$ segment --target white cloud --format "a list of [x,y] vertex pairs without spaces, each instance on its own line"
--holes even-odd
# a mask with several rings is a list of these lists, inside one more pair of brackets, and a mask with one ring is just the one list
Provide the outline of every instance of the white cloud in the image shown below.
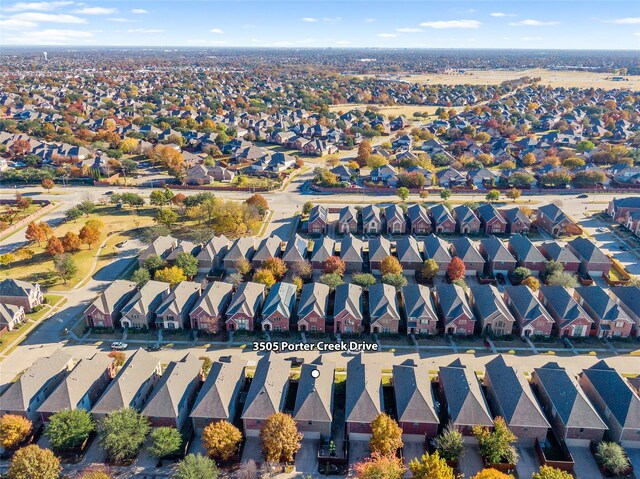
[[526,36],[521,38],[523,39],[521,40],[528,41],[540,41],[544,39],[541,37],[532,37]]
[[27,12],[14,15],[9,18],[29,22],[61,23],[68,24],[81,24],[86,23],[86,19],[71,15],[65,14],[53,14],[34,12]]
[[158,29],[136,28],[138,29],[129,29],[125,31],[128,33],[162,33],[166,30]]
[[218,34],[222,34],[225,32],[222,29],[218,28],[214,28],[209,31],[212,33]]
[[378,33],[377,35],[378,37],[387,38],[394,38],[398,35],[391,33]]
[[93,37],[93,32],[61,29],[46,29],[38,31],[24,32],[18,36],[9,36],[5,37],[8,43],[21,44],[56,45],[74,43],[78,43],[78,41],[91,41]]
[[639,32],[635,32],[634,35],[636,36],[640,36],[640,30]]
[[349,45],[350,43],[349,41],[343,40],[339,40],[335,42],[338,45]]
[[512,14],[501,12],[493,12],[489,14],[493,17],[513,17],[517,16],[516,14]]
[[423,30],[419,28],[397,28],[396,30],[397,32],[406,33],[412,33],[423,32]]
[[126,23],[134,23],[137,21],[131,19],[120,17],[110,17],[112,18],[107,18],[106,20],[111,22]]
[[36,11],[50,11],[60,7],[70,5],[74,3],[71,1],[55,1],[51,2],[19,2],[15,4],[5,8],[5,10],[10,11],[23,11],[27,10]]
[[561,22],[555,21],[541,21],[533,19],[526,19],[521,21],[515,22],[510,22],[509,25],[512,26],[546,26],[557,25]]
[[312,22],[317,22],[317,19],[312,17],[303,17],[302,20],[303,22],[314,23]]
[[342,17],[323,17],[323,21],[327,23],[336,23],[341,21],[342,19]]
[[96,7],[85,7],[74,10],[74,13],[89,15],[107,15],[117,13],[118,10],[116,8]]
[[0,27],[13,30],[14,29],[32,28],[37,27],[37,23],[29,21],[19,20],[11,18],[4,20],[0,20]]
[[606,23],[610,23],[622,25],[639,24],[640,24],[640,17],[629,17],[625,18],[621,18],[607,21],[604,22]]
[[131,10],[131,13],[136,14],[147,14],[148,12],[147,10],[139,8],[136,8]]
[[442,21],[426,22],[420,23],[420,27],[426,27],[438,29],[456,28],[467,29],[473,29],[478,28],[482,24],[478,21],[474,20],[452,20],[448,21]]

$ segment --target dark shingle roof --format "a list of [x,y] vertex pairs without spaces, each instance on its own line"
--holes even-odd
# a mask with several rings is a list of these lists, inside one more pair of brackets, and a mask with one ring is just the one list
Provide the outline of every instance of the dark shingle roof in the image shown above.
[[428,374],[423,370],[413,365],[393,365],[393,381],[397,412],[398,421],[410,423],[423,423],[438,424],[439,420]]

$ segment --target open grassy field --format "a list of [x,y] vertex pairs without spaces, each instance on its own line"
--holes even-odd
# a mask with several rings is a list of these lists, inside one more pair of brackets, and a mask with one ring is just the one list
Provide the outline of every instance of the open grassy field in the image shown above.
[[11,278],[24,280],[39,283],[50,291],[69,290],[91,273],[99,246],[109,235],[114,234],[100,253],[98,267],[102,267],[113,259],[115,252],[115,246],[118,242],[136,237],[144,227],[154,225],[153,218],[156,208],[143,208],[139,212],[129,209],[123,209],[119,210],[111,206],[100,206],[88,217],[83,217],[71,222],[65,222],[55,229],[54,234],[60,238],[70,231],[78,233],[87,220],[94,219],[102,221],[106,225],[102,228],[100,239],[90,249],[84,244],[81,250],[72,254],[78,269],[76,276],[65,284],[58,278],[55,272],[51,255],[45,253],[46,243],[43,242],[39,245],[35,243],[28,246],[35,253],[31,259],[18,261],[12,264],[10,268],[3,268],[0,272],[0,279]]
[[[338,105],[330,105],[329,110],[333,112],[345,112],[354,109],[366,110],[369,107],[377,107],[380,114],[399,116],[403,115],[409,118],[413,117],[414,112],[426,113],[433,116],[439,107],[435,106],[413,105],[396,105],[390,106],[374,104],[340,104]],[[461,109],[460,107],[456,107],[453,109]]]
[[629,81],[612,81],[612,74],[577,71],[557,71],[542,69],[530,69],[528,70],[468,70],[463,74],[435,74],[413,75],[401,75],[385,76],[384,78],[421,83],[452,85],[462,84],[485,85],[495,85],[507,80],[512,80],[525,76],[542,78],[541,83],[555,87],[603,88],[607,89],[622,88],[635,90],[640,89],[640,76],[628,76],[624,78]]

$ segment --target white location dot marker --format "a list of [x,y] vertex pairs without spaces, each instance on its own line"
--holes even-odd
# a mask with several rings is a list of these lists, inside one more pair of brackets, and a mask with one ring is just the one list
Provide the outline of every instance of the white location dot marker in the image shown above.
[[320,371],[316,369],[311,370],[311,373],[310,373],[313,378],[318,378],[320,375]]

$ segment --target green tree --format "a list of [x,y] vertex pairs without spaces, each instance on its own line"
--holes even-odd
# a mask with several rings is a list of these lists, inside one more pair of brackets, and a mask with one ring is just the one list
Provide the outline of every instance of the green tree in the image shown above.
[[211,459],[205,456],[198,454],[188,454],[178,465],[173,479],[218,479],[219,472],[215,462]]
[[145,259],[142,264],[142,267],[152,273],[160,269],[164,268],[167,264],[165,260],[158,255],[152,254]]
[[408,188],[407,188],[403,186],[403,187],[398,188],[396,192],[397,195],[403,202],[406,201],[409,195],[409,191]]
[[133,281],[140,287],[147,283],[151,278],[149,270],[142,268],[138,268],[133,274],[130,281]]
[[488,201],[498,201],[500,198],[500,191],[495,189],[491,189],[486,195],[485,199]]
[[531,270],[525,267],[520,266],[514,269],[513,273],[513,277],[516,282],[521,283],[525,279],[530,276],[531,276]]
[[51,416],[45,428],[45,434],[53,450],[61,450],[79,447],[86,441],[95,429],[95,424],[90,413],[83,409],[78,409],[68,410],[59,411]]
[[41,448],[36,445],[30,445],[16,451],[12,458],[7,474],[9,479],[58,479],[61,471],[60,461],[51,450]]
[[81,210],[77,207],[71,207],[65,214],[65,218],[66,216],[67,221],[74,221],[81,217],[83,214]]
[[54,262],[54,267],[59,277],[63,280],[65,284],[77,274],[78,269],[71,255],[65,254],[60,254],[55,256],[54,255],[53,264]]
[[150,204],[154,206],[158,206],[162,208],[171,202],[169,198],[168,200],[164,190],[155,190],[150,193]]
[[378,453],[385,456],[395,456],[398,450],[403,446],[402,435],[402,431],[397,422],[385,413],[381,413],[372,421],[371,425],[372,436],[369,443],[372,453]]
[[184,274],[189,278],[193,277],[197,274],[198,270],[198,259],[191,254],[187,252],[182,252],[177,255],[175,263],[176,266],[183,270]]
[[95,209],[96,208],[95,204],[92,201],[88,200],[84,200],[76,206],[84,215],[88,217]]
[[442,200],[446,201],[451,197],[452,193],[450,189],[445,188],[440,192],[440,196]]
[[382,283],[387,284],[394,286],[396,290],[400,290],[400,289],[408,284],[407,278],[402,274],[386,274],[382,276],[381,281]]
[[545,273],[547,276],[562,272],[564,268],[564,265],[560,262],[556,260],[551,260],[546,263],[545,268]]
[[154,221],[158,224],[165,226],[169,228],[177,222],[178,218],[178,214],[172,210],[168,209],[161,209],[155,214]]
[[597,444],[596,448],[595,459],[610,475],[617,476],[625,472],[629,467],[629,462],[623,448],[618,443],[602,441]]
[[178,430],[174,427],[160,427],[153,429],[150,435],[151,443],[149,447],[149,452],[151,456],[157,459],[161,459],[168,456],[179,453],[181,449],[183,441],[182,436]]
[[375,277],[368,273],[355,273],[352,275],[351,282],[353,284],[359,286],[365,289],[373,285],[377,282]]
[[422,278],[429,281],[433,280],[437,275],[439,271],[439,266],[436,261],[431,258],[424,261],[420,271]]
[[143,206],[144,206],[145,202],[143,197],[137,194],[133,193],[123,193],[120,198],[122,203],[127,205],[130,207],[138,209]]
[[504,462],[515,464],[517,461],[517,454],[513,445],[517,439],[515,435],[508,427],[503,417],[497,417],[494,421],[493,429],[481,426],[474,426],[472,432],[478,441],[481,456],[490,464],[496,464]]
[[150,426],[149,420],[134,409],[126,407],[112,413],[106,417],[99,423],[98,430],[100,443],[112,460],[118,462],[135,457],[146,440],[149,432]]
[[513,200],[514,202],[518,199],[519,199],[522,194],[522,191],[514,187],[506,191],[506,197]]
[[312,202],[308,201],[304,203],[302,209],[302,215],[307,216],[309,215],[314,206]]
[[574,288],[578,286],[577,275],[566,272],[560,272],[556,272],[547,276],[546,280],[548,285],[553,285],[562,286],[565,288]]
[[574,479],[573,475],[567,472],[554,468],[550,466],[541,466],[538,472],[533,474],[532,479]]
[[415,458],[410,461],[409,468],[412,474],[412,479],[455,479],[455,475],[453,469],[448,465],[446,460],[440,457],[439,453],[437,451],[432,454],[426,453],[419,459]]
[[592,142],[588,140],[584,140],[577,143],[576,148],[577,150],[582,152],[591,150],[595,148],[595,144]]
[[344,283],[341,276],[335,273],[330,273],[328,274],[324,274],[319,278],[319,282],[328,286],[331,291],[335,290],[337,287]]
[[270,416],[265,422],[260,434],[262,449],[265,459],[270,462],[283,462],[292,461],[295,453],[300,449],[302,436],[298,431],[295,421],[290,415],[279,412]]
[[457,461],[464,453],[464,445],[463,436],[453,425],[449,424],[440,435],[435,438],[435,447],[441,457],[448,461]]

